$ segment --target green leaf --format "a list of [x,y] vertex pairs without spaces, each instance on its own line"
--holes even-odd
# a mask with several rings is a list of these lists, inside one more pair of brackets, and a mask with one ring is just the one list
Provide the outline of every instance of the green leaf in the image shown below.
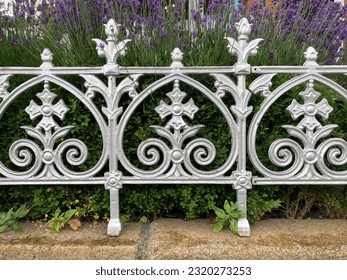
[[8,224],[3,224],[5,225],[1,225],[0,228],[0,233],[2,233],[8,228]]
[[232,210],[230,211],[233,211],[237,210],[238,206],[238,202],[235,202],[235,203],[231,201],[230,204],[230,206]]
[[220,232],[223,228],[224,227],[224,223],[220,222],[218,222],[213,228],[213,232],[216,233]]
[[15,222],[12,224],[12,228],[15,233],[21,233],[22,231],[22,229],[17,222]]
[[232,233],[236,234],[238,233],[238,229],[237,220],[233,219],[232,219],[228,222],[230,222],[230,229]]
[[67,211],[64,215],[64,222],[66,222],[71,219],[71,217],[79,210],[77,209],[71,209]]
[[57,208],[54,214],[53,213],[53,218],[52,219],[54,219],[54,218],[57,219],[58,218],[61,211],[60,208]]
[[14,216],[13,213],[14,215],[13,208],[11,208],[6,214],[5,220],[7,221],[12,220],[13,220],[14,217],[12,216]]
[[228,220],[229,216],[226,214],[224,210],[217,207],[214,208],[215,213],[219,218],[224,220]]
[[30,208],[25,208],[27,207],[26,204],[24,204],[20,206],[15,213],[15,216],[18,218],[22,218],[26,216],[30,210]]
[[223,207],[226,212],[226,213],[230,214],[232,211],[232,209],[228,201],[226,200],[225,199],[224,206]]
[[216,217],[215,220],[217,222],[223,222],[223,224],[226,220],[227,219],[223,219],[219,217]]
[[59,222],[55,222],[52,228],[52,232],[57,233],[61,232],[60,231],[60,223]]
[[5,220],[6,216],[6,213],[5,212],[1,212],[0,215],[0,224],[3,224]]
[[237,210],[233,212],[232,212],[230,216],[232,219],[236,219],[236,220],[245,216],[245,213],[242,211]]

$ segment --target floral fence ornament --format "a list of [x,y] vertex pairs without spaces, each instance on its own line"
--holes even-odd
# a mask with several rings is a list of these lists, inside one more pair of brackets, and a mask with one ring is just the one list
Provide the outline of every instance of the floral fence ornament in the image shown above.
[[[11,169],[0,161],[0,185],[101,185],[110,193],[110,217],[107,233],[111,236],[118,236],[122,229],[119,205],[121,189],[143,184],[185,184],[231,185],[230,191],[236,192],[238,210],[246,214],[237,221],[238,235],[249,236],[251,232],[247,216],[247,195],[254,185],[289,185],[297,184],[318,185],[347,184],[347,170],[334,170],[332,166],[343,168],[347,163],[347,143],[343,138],[328,138],[336,128],[335,124],[324,124],[333,112],[333,107],[315,88],[315,84],[323,84],[347,100],[347,90],[329,78],[330,74],[347,75],[347,66],[322,66],[317,63],[318,55],[312,46],[303,54],[306,60],[303,66],[251,66],[247,58],[257,55],[262,39],[249,40],[252,25],[243,17],[236,25],[238,38],[225,38],[230,55],[235,55],[238,61],[232,66],[184,66],[182,50],[175,48],[171,54],[171,65],[164,67],[151,67],[123,66],[118,64],[118,57],[126,55],[130,39],[119,40],[119,25],[112,19],[106,25],[106,41],[95,39],[98,56],[106,58],[106,64],[102,67],[54,67],[52,53],[46,48],[42,54],[42,63],[40,67],[0,67],[0,116],[4,113],[16,98],[30,89],[43,84],[43,91],[36,95],[41,102],[31,101],[24,111],[38,124],[34,127],[22,126],[29,138],[14,141],[9,150],[9,158],[21,171]],[[87,147],[80,139],[68,138],[73,126],[59,126],[70,112],[63,99],[56,100],[57,96],[51,89],[54,84],[66,93],[74,95],[92,114],[99,128],[103,143],[101,154],[97,164],[87,170],[77,171],[72,168],[83,164],[90,155]],[[282,125],[290,137],[275,140],[268,149],[269,160],[280,169],[273,170],[260,161],[257,152],[257,132],[264,116],[279,98],[303,83],[307,85],[305,90],[298,92],[287,109],[288,116],[299,122],[295,125]],[[125,132],[130,119],[152,94],[166,94],[168,101],[160,100],[153,108],[160,118],[166,121],[163,127],[154,123],[150,125],[156,136],[141,141],[137,148],[137,158],[146,168],[141,168],[132,163],[124,149]],[[227,144],[228,154],[224,162],[219,162],[209,169],[209,165],[215,162],[217,152],[215,144],[203,136],[206,123],[191,125],[188,120],[195,120],[201,113],[201,106],[185,88],[192,88],[194,92],[203,96],[224,118],[231,141]],[[292,74],[291,78],[272,90],[272,79],[279,74]],[[29,79],[15,88],[10,88],[10,82],[14,75],[29,75]],[[63,78],[67,75],[86,80],[82,89]],[[196,79],[196,75],[204,75],[214,80],[214,90]],[[252,94],[260,94],[263,101],[255,113],[251,101]],[[104,100],[102,109],[93,102],[97,93]],[[156,77],[150,84],[142,84],[146,74]],[[253,165],[254,175],[248,168],[248,160]],[[122,106],[124,98],[128,100],[127,106]],[[227,104],[227,99],[233,99],[233,104]]]
[[[302,142],[304,146],[300,153],[301,153],[303,160],[303,167],[299,174],[296,175],[296,178],[318,179],[324,179],[324,176],[316,172],[315,163],[322,174],[333,175],[327,168],[324,161],[325,152],[334,146],[339,146],[341,150],[337,149],[331,150],[328,156],[328,160],[335,165],[343,165],[346,161],[341,155],[346,154],[347,150],[347,142],[341,139],[331,139],[324,141],[317,147],[316,146],[319,141],[328,136],[338,126],[333,124],[324,126],[317,120],[316,116],[320,116],[326,121],[333,109],[325,98],[318,103],[317,100],[321,94],[314,90],[314,81],[310,79],[307,85],[307,89],[299,94],[304,100],[304,104],[299,104],[295,99],[287,109],[290,112],[293,119],[298,119],[299,117],[303,117],[297,126],[285,125],[283,126],[289,134]],[[278,140],[271,145],[269,152],[270,159],[276,164],[276,160],[272,156],[279,150],[279,146],[285,144],[290,145],[289,139],[284,140]]]
[[[10,152],[11,160],[18,165],[24,167],[30,165],[31,157],[27,150],[18,151],[22,148],[27,146],[34,150],[35,154],[40,156],[36,158],[37,162],[44,164],[43,170],[37,176],[38,178],[42,177],[53,178],[61,178],[64,168],[61,158],[63,151],[71,145],[73,147],[69,151],[66,158],[69,164],[74,165],[80,165],[85,162],[88,156],[87,148],[83,142],[77,139],[71,139],[61,142],[57,147],[55,142],[68,135],[73,126],[60,127],[54,119],[54,115],[62,121],[69,110],[62,99],[53,105],[56,95],[50,91],[49,82],[45,81],[43,91],[36,95],[42,101],[42,105],[38,105],[35,101],[31,101],[29,105],[25,110],[31,119],[41,118],[36,127],[24,126],[20,127],[26,130],[28,135],[37,140],[43,145],[43,149],[34,142],[30,140],[17,140],[10,148]],[[77,146],[79,151],[75,150]],[[19,154],[19,158],[15,155]],[[40,167],[39,163],[36,167]],[[34,172],[30,174],[35,175]]]
[[[183,150],[182,146],[184,141],[188,138],[195,136],[203,125],[188,126],[182,116],[186,116],[193,120],[195,113],[199,110],[191,98],[187,103],[182,103],[183,98],[186,96],[186,93],[181,91],[179,87],[179,80],[174,80],[174,89],[166,95],[172,100],[172,105],[167,105],[163,100],[155,109],[162,119],[168,116],[171,116],[171,118],[165,127],[153,125],[151,127],[156,131],[158,135],[167,139],[171,143],[172,148],[165,147],[165,149],[170,155],[170,159],[174,164],[172,170],[168,173],[175,178],[183,176],[187,177],[191,176],[182,168],[181,163],[186,162],[186,167],[190,171],[192,166],[189,158],[194,146],[197,145],[203,145],[207,148],[209,156],[204,159],[202,155],[206,155],[205,151],[201,150],[199,154],[195,153],[197,162],[202,165],[206,165],[212,162],[215,155],[215,149],[213,144],[209,141],[205,139],[196,139],[192,142],[187,144]],[[159,159],[150,162],[143,160],[143,156],[145,147],[158,143],[159,139],[149,139],[139,145],[139,159],[144,163],[150,164],[157,163]],[[166,146],[164,142],[161,142],[162,147]],[[194,175],[194,170],[190,172]]]

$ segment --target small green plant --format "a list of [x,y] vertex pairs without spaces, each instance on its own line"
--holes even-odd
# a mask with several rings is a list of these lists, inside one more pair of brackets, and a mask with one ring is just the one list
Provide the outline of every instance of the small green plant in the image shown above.
[[237,223],[238,219],[244,217],[245,215],[244,211],[237,210],[237,202],[234,203],[232,202],[229,203],[226,199],[224,203],[223,209],[214,206],[214,210],[217,217],[216,218],[216,224],[213,229],[213,233],[214,231],[216,233],[221,231],[226,223],[227,222],[229,222],[230,229],[232,233],[237,234],[238,232],[238,227]]
[[61,229],[64,228],[65,224],[77,213],[79,209],[71,209],[65,212],[61,213],[61,212],[60,208],[58,208],[53,215],[53,216],[48,222],[48,226],[51,230],[52,232],[56,233],[60,232]]
[[149,220],[147,216],[144,215],[140,217],[139,222],[143,224],[149,223]]
[[8,227],[12,226],[12,228],[15,233],[19,233],[22,232],[22,228],[20,227],[17,220],[26,216],[30,210],[30,208],[27,208],[26,204],[22,204],[15,212],[12,207],[7,213],[5,212],[1,212],[0,215],[0,233],[3,233]]

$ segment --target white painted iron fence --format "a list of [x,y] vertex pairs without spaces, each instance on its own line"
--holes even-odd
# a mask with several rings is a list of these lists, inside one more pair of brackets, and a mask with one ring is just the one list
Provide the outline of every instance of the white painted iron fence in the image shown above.
[[[227,38],[229,52],[237,57],[237,63],[232,66],[185,67],[182,63],[183,54],[177,47],[172,53],[172,64],[167,67],[124,67],[117,64],[117,57],[125,55],[130,40],[118,41],[117,24],[111,19],[106,26],[106,42],[94,38],[99,56],[106,58],[107,62],[103,67],[54,67],[52,63],[53,56],[47,48],[41,54],[42,62],[41,67],[0,67],[0,111],[1,117],[14,100],[31,88],[42,85],[44,90],[36,95],[40,100],[41,105],[32,100],[25,110],[31,119],[40,120],[36,126],[22,126],[29,137],[14,142],[9,150],[9,158],[21,171],[13,170],[0,161],[0,185],[103,185],[110,193],[110,220],[107,233],[112,236],[119,235],[122,228],[119,212],[119,191],[124,185],[141,184],[230,184],[237,193],[238,209],[247,213],[247,192],[254,185],[345,185],[347,181],[347,170],[334,170],[331,166],[345,167],[347,162],[347,142],[339,138],[327,138],[338,126],[334,124],[323,125],[322,121],[327,120],[334,107],[325,98],[318,101],[320,93],[315,90],[315,83],[320,83],[333,90],[346,100],[347,90],[329,78],[330,74],[347,75],[347,66],[321,66],[317,64],[317,52],[310,46],[305,53],[306,63],[302,66],[252,66],[247,62],[249,56],[256,55],[261,38],[249,41],[251,26],[244,17],[237,25],[238,39]],[[78,166],[84,163],[88,157],[88,147],[79,139],[65,138],[74,126],[59,126],[57,119],[64,120],[69,110],[63,100],[56,100],[56,95],[51,90],[51,84],[60,87],[75,96],[91,113],[99,126],[103,141],[103,149],[97,164],[88,170],[81,172],[73,171],[67,166]],[[215,160],[216,148],[212,141],[197,136],[203,125],[189,125],[187,118],[192,120],[199,110],[193,99],[184,100],[187,94],[181,89],[182,85],[191,87],[202,95],[218,109],[225,119],[230,132],[229,157],[217,168],[211,171],[204,168]],[[272,164],[279,167],[281,171],[272,170],[260,161],[256,148],[256,136],[263,117],[278,99],[292,89],[300,84],[306,84],[306,89],[298,94],[303,101],[294,100],[287,109],[298,125],[282,125],[290,138],[278,139],[272,143],[268,151],[268,157]],[[142,164],[151,168],[141,169],[129,160],[124,149],[124,134],[129,120],[140,105],[153,94],[169,84],[173,88],[166,95],[171,102],[161,101],[155,108],[156,113],[168,122],[163,126],[154,124],[150,127],[156,132],[157,137],[145,140],[137,147],[137,157]],[[249,103],[252,93],[263,95],[263,102],[249,121],[248,118],[253,110]],[[271,81],[275,75],[286,73],[295,76],[271,91]],[[9,92],[9,82],[14,75],[24,75],[33,76]],[[239,236],[250,236],[250,227],[246,216],[238,221]],[[74,75],[84,78],[86,91],[80,89],[63,78]],[[215,89],[210,89],[196,79],[197,74],[213,76]],[[156,80],[138,92],[140,76],[155,75]],[[96,93],[101,95],[106,105],[100,110],[93,100]],[[248,159],[260,175],[255,177],[247,168]],[[227,95],[233,97],[234,103],[230,108],[223,102]],[[122,97],[130,99],[128,107],[121,106]],[[258,75],[247,88],[246,79],[251,76]],[[104,168],[109,168],[103,176],[98,175]],[[105,76],[107,83],[103,82],[100,76]],[[125,77],[119,82],[120,77]]]

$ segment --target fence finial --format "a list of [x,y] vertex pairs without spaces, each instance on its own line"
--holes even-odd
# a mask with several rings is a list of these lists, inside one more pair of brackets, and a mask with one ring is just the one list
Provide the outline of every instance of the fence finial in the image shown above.
[[238,35],[239,35],[238,40],[248,40],[248,38],[251,32],[251,28],[252,24],[249,23],[247,19],[248,18],[242,18],[239,22],[235,23],[235,25],[237,29]]
[[237,62],[235,66],[235,71],[241,74],[250,74],[250,66],[247,61],[249,56],[253,56],[257,54],[258,44],[264,39],[258,38],[248,42],[251,31],[251,25],[246,18],[242,18],[239,22],[235,24],[238,32],[238,41],[230,37],[225,37],[226,40],[228,40],[228,49],[230,54],[237,56]]
[[47,69],[54,67],[54,65],[52,63],[53,59],[53,55],[51,51],[47,48],[45,48],[41,54],[41,59],[43,63],[39,66],[42,68]]
[[174,68],[178,68],[183,67],[182,61],[183,57],[183,54],[180,49],[176,47],[172,52],[171,54],[172,62],[171,67]]
[[[119,30],[118,27],[122,25],[116,23],[116,22],[111,18],[105,26],[105,33],[107,37],[106,42],[102,40],[98,39],[92,39],[92,41],[96,43],[97,47],[96,47],[98,55],[101,57],[105,57],[107,61],[107,64],[117,65],[117,60],[119,56],[125,56],[127,49],[127,44],[132,40],[126,39],[119,42],[118,41]],[[114,71],[118,67],[114,67]],[[109,69],[106,69],[106,73]],[[128,36],[128,31],[127,34]]]
[[307,48],[306,52],[304,52],[304,56],[306,60],[306,63],[305,61],[304,66],[315,66],[319,64],[315,61],[318,59],[318,52],[311,46]]

